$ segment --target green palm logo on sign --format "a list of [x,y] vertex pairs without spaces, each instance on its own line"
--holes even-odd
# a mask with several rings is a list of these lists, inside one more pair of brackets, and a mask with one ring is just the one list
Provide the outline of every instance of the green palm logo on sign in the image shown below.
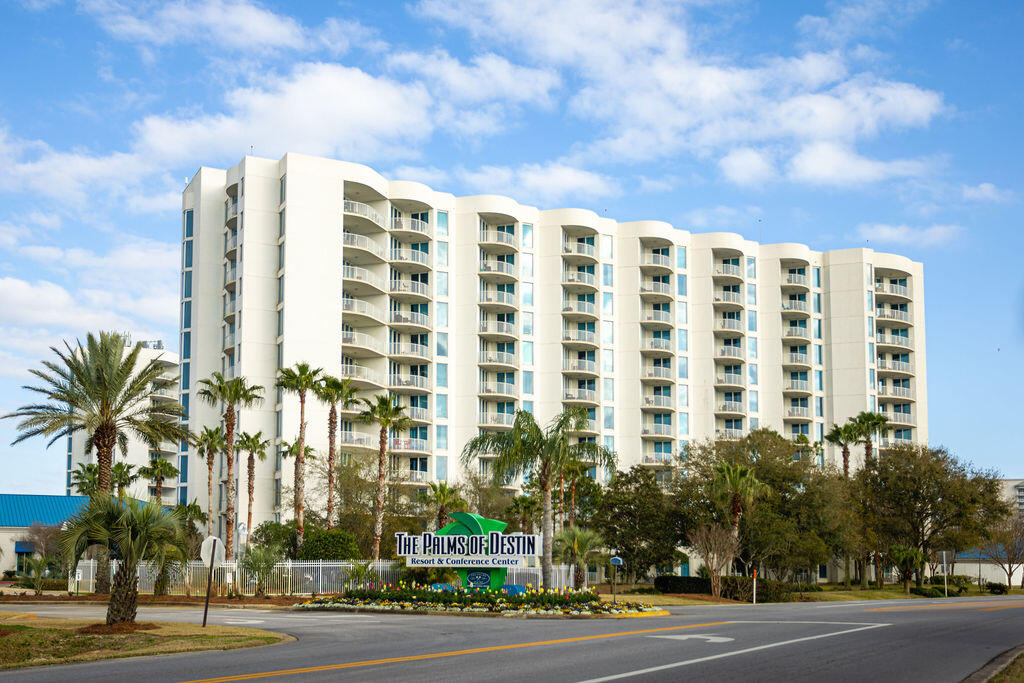
[[[488,519],[474,513],[454,512],[448,515],[456,520],[437,531],[435,535],[444,536],[486,536],[492,532],[502,532],[507,528],[507,523],[499,520]],[[465,589],[478,588],[500,590],[506,581],[507,569],[503,568],[498,569],[482,567],[478,569],[469,568],[456,570]]]

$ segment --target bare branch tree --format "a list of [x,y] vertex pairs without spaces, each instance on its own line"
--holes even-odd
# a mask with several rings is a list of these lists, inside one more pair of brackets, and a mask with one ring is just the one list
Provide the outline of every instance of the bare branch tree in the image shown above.
[[991,560],[1007,574],[1007,586],[1012,586],[1012,579],[1014,572],[1024,564],[1024,518],[1016,515],[1004,517],[993,529],[988,540],[981,545],[981,551],[983,556]]
[[712,595],[717,598],[721,597],[722,585],[722,571],[736,556],[738,549],[738,541],[732,534],[730,529],[719,526],[701,526],[689,535],[690,544],[702,560],[710,575]]

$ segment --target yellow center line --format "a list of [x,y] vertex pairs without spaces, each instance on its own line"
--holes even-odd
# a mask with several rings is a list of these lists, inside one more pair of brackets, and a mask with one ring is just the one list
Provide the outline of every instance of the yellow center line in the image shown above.
[[223,683],[271,677],[337,670],[385,664],[444,658],[531,647],[562,644],[642,634],[721,625],[732,623],[726,621],[648,629],[524,643],[511,644],[452,651],[342,663],[329,665],[233,675],[190,681],[184,683]]
[[1024,607],[1024,602],[1020,603],[1000,606],[983,609],[975,610],[981,612],[1002,610],[1018,608]]
[[[877,611],[894,611],[923,610],[945,608],[964,608],[991,605],[992,601],[984,602],[972,602],[950,603],[926,605],[906,605],[871,608],[866,608],[862,611],[872,612]],[[1007,609],[1019,606],[1024,606],[1024,602],[1020,602],[1014,605],[997,607],[992,609]],[[986,610],[977,610],[980,611],[988,611]]]

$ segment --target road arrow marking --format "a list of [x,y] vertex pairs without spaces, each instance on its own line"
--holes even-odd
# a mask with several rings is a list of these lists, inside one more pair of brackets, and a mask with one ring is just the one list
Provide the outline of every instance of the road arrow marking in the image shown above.
[[735,638],[703,634],[689,634],[685,635],[675,635],[647,636],[651,638],[657,638],[677,640],[700,639],[710,643],[722,643],[734,641]]

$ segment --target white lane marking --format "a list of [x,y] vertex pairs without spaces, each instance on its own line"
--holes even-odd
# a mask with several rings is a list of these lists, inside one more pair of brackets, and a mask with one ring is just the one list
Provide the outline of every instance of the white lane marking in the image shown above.
[[736,639],[729,637],[718,636],[707,634],[690,634],[686,635],[671,635],[647,636],[651,638],[657,638],[675,640],[702,639],[709,643],[721,643],[734,641]]
[[261,619],[227,619],[229,620],[224,620],[224,624],[235,625],[239,625],[258,624],[265,623],[265,620]]
[[[871,624],[859,627],[831,633],[815,635],[752,647],[725,653],[687,660],[654,667],[627,672],[599,678],[589,679],[580,683],[599,683],[633,677],[645,674],[658,672],[685,666],[763,650],[807,641],[843,635],[887,626],[891,624]],[[765,622],[743,622],[747,623],[767,623]],[[787,623],[798,623],[796,622],[783,622]]]

